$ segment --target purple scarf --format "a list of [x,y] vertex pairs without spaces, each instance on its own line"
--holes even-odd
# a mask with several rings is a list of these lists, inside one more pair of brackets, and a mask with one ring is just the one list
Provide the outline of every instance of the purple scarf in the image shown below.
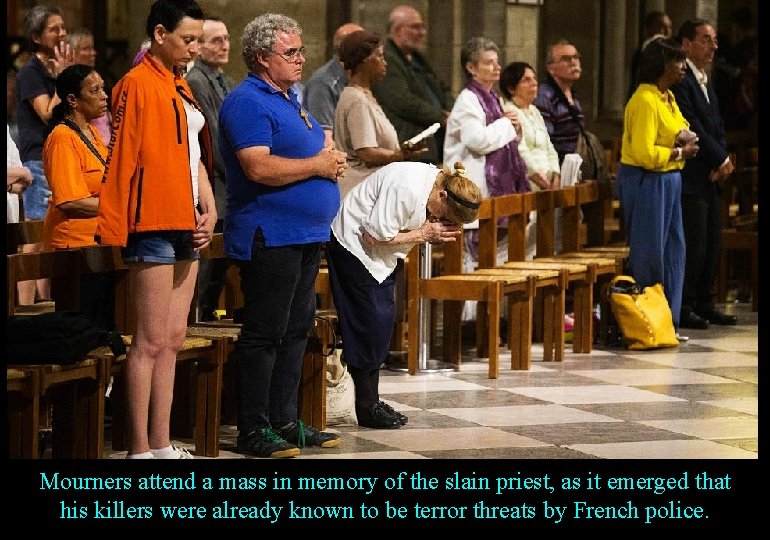
[[[526,173],[526,166],[518,151],[518,137],[503,147],[486,154],[485,168],[486,183],[490,197],[507,194],[529,192],[531,188]],[[503,113],[497,94],[493,91],[488,91],[475,81],[469,80],[465,87],[476,95],[485,114],[487,125],[502,117]]]

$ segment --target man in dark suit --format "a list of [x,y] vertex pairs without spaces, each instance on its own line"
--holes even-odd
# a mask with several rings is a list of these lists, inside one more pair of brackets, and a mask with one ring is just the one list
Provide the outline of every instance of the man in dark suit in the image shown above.
[[699,138],[700,150],[694,158],[688,160],[682,171],[682,214],[686,245],[686,261],[680,327],[708,329],[709,324],[734,325],[737,321],[736,317],[715,310],[712,289],[718,268],[721,251],[721,195],[720,182],[734,171],[728,155],[723,123],[714,89],[704,70],[713,61],[714,53],[718,46],[716,32],[712,24],[704,20],[696,19],[687,21],[680,27],[678,37],[687,56],[686,74],[682,82],[671,87],[679,108]]

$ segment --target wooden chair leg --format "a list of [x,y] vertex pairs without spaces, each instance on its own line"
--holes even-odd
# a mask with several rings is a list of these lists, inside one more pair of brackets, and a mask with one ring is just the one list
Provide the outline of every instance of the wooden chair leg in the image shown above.
[[442,302],[443,316],[443,333],[442,337],[443,347],[443,360],[457,366],[461,365],[462,351],[462,338],[461,334],[462,324],[461,319],[464,302],[459,301],[448,301],[446,300]]
[[593,287],[591,283],[582,283],[574,285],[573,291],[574,324],[573,333],[573,353],[590,353],[592,349],[593,335],[593,316],[592,309]]
[[532,333],[533,301],[530,295],[512,295],[509,299],[508,334],[508,343],[511,353],[511,370],[529,370],[531,357]]
[[9,429],[8,433],[9,451],[8,457],[12,459],[37,459],[39,455],[39,415],[40,389],[39,374],[37,370],[22,371],[8,369],[7,390],[7,401]]

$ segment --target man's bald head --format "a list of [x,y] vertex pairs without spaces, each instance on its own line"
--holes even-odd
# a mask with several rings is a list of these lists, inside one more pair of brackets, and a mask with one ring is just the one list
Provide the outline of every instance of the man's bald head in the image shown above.
[[419,51],[423,48],[427,35],[427,30],[423,21],[422,16],[418,10],[411,6],[407,5],[397,5],[389,13],[387,28],[388,34],[393,43],[407,56]]
[[421,19],[421,16],[418,10],[412,6],[406,5],[397,5],[391,9],[388,17],[387,28],[387,32],[391,33],[405,23],[408,23],[416,17]]
[[339,51],[340,46],[345,37],[350,34],[356,31],[364,30],[364,28],[357,24],[353,23],[345,23],[338,28],[335,32],[333,38],[333,46],[334,52],[336,55]]

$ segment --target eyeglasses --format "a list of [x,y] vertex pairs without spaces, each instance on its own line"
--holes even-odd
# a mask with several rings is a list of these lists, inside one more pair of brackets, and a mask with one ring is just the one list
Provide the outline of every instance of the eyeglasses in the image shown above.
[[421,22],[422,23],[405,24],[404,27],[414,30],[423,30],[427,29],[427,28],[425,24]]
[[576,54],[572,55],[563,55],[558,58],[558,61],[561,62],[568,63],[574,60],[581,61],[581,55],[579,54]]
[[284,53],[280,53],[276,51],[271,51],[275,54],[281,57],[288,62],[296,62],[301,55],[304,59],[305,57],[306,47],[302,46],[302,47],[290,49]]

